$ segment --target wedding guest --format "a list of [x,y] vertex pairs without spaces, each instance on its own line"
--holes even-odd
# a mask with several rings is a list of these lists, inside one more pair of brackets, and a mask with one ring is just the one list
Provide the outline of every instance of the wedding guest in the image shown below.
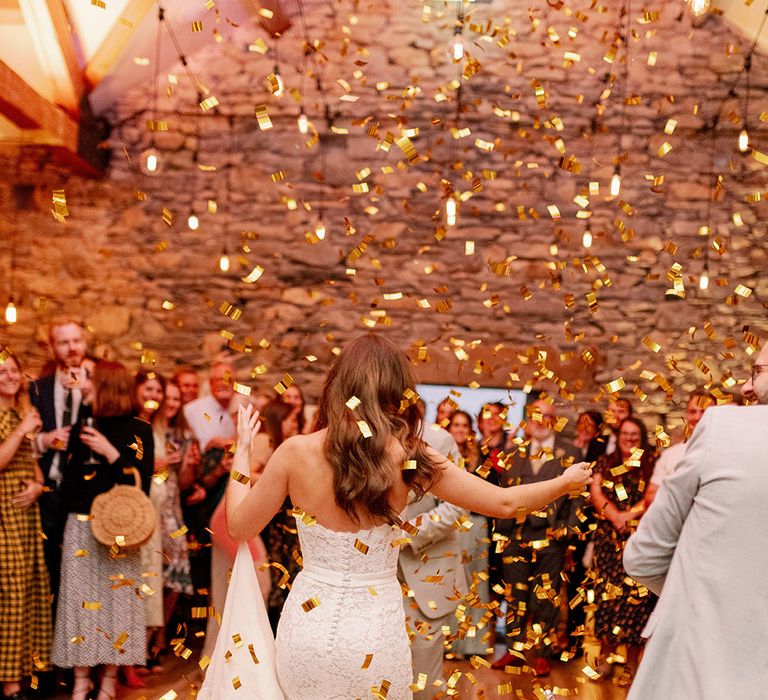
[[[157,520],[155,529],[150,538],[141,548],[142,568],[142,579],[149,589],[144,591],[144,600],[146,608],[147,644],[147,669],[154,669],[157,665],[157,655],[152,653],[153,641],[159,637],[164,626],[162,572],[163,568],[162,535],[160,514],[163,506],[165,495],[165,487],[163,481],[153,477],[150,484],[149,495],[155,510]],[[150,370],[141,370],[134,376],[133,396],[135,413],[140,420],[150,423],[163,402],[165,397],[166,381],[162,375]],[[134,671],[130,666],[123,669],[126,684],[132,688],[144,688],[146,684]]]
[[605,453],[607,446],[607,439],[602,435],[603,425],[603,418],[599,411],[585,411],[579,415],[576,425],[576,437],[573,443],[581,452],[581,459],[588,462],[592,462]]
[[90,671],[93,666],[105,665],[97,700],[112,700],[116,697],[117,667],[125,665],[144,665],[146,659],[145,606],[136,594],[133,585],[115,587],[115,581],[141,581],[141,555],[139,549],[123,549],[117,558],[110,557],[109,548],[94,539],[88,517],[94,498],[119,483],[134,484],[134,468],[139,471],[141,488],[148,494],[154,459],[154,445],[150,426],[133,415],[131,374],[118,362],[98,361],[95,367],[92,386],[84,385],[84,394],[93,393],[92,414],[95,420],[94,428],[79,422],[72,434],[71,455],[65,467],[61,491],[63,502],[68,514],[63,539],[62,570],[59,605],[57,609],[52,660],[57,666],[74,669],[73,700],[85,700],[91,689]]
[[650,506],[654,499],[658,490],[665,479],[673,473],[684,457],[688,443],[688,439],[708,408],[714,405],[715,401],[713,396],[706,390],[697,390],[690,395],[686,408],[684,439],[678,442],[664,450],[656,463],[651,479],[645,494],[646,506]]
[[[401,517],[414,529],[407,545],[400,548],[398,563],[399,577],[407,592],[403,600],[412,657],[414,683],[418,688],[413,695],[413,700],[427,700],[440,691],[445,692],[443,629],[449,626],[457,609],[459,595],[466,595],[468,588],[465,571],[459,555],[460,544],[456,522],[466,520],[468,512],[460,507],[440,500],[428,493],[423,498],[408,504]],[[458,462],[458,447],[449,432],[434,423],[422,430],[422,438],[426,444],[453,462]]]
[[232,386],[234,374],[233,366],[229,363],[221,361],[214,364],[211,368],[209,379],[211,394],[197,399],[185,404],[183,408],[185,420],[204,453],[212,447],[222,447],[223,443],[227,441],[231,443],[234,439],[235,427],[229,412],[229,406],[234,394]]
[[[555,632],[560,612],[560,585],[564,568],[566,551],[579,502],[562,496],[542,510],[520,519],[496,520],[495,531],[505,538],[502,556],[504,582],[510,586],[507,635],[509,652],[494,663],[494,668],[503,668],[510,665],[521,665],[524,660],[524,651],[530,649],[533,655],[532,663],[535,675],[544,676],[550,672],[550,659],[556,644]],[[502,485],[508,486],[541,482],[557,476],[566,468],[579,460],[579,452],[556,432],[557,410],[549,399],[541,398],[526,406],[525,439],[514,454],[507,457],[507,469],[502,476]]]
[[43,476],[34,454],[30,440],[31,434],[40,429],[42,422],[36,409],[30,407],[22,381],[22,373],[18,360],[6,350],[0,350],[0,523],[0,663],[0,680],[4,697],[19,700],[25,700],[21,684],[25,678],[48,669],[52,630],[49,581],[44,557],[38,501],[43,491]]
[[171,381],[180,387],[181,395],[181,400],[183,406],[199,398],[200,389],[199,384],[199,376],[197,371],[189,367],[180,367],[174,374]]
[[63,468],[67,458],[71,426],[77,422],[82,395],[83,374],[80,370],[86,358],[87,343],[85,333],[81,325],[71,317],[57,317],[50,322],[48,330],[49,345],[56,364],[54,372],[43,377],[30,385],[30,400],[41,416],[42,428],[36,439],[36,445],[44,481],[45,491],[39,501],[42,530],[45,536],[43,544],[52,593],[56,596],[60,580],[61,546],[67,511],[62,504],[60,491],[63,478]]
[[[181,387],[173,381],[166,385],[164,401],[153,417],[152,424],[155,449],[154,482],[162,486],[164,492],[160,510],[160,524],[163,562],[162,566],[164,630],[174,613],[180,595],[191,595],[193,591],[186,537],[180,497],[180,482],[194,479],[195,464],[199,455],[183,417]],[[164,646],[164,633],[157,642],[160,647]]]
[[[288,583],[292,580],[301,568],[300,563],[301,558],[300,547],[290,500],[286,499],[281,509],[274,517],[265,529],[267,541],[266,546],[270,563],[271,587],[268,603],[268,611],[270,622],[275,631],[284,604],[289,591]],[[262,439],[256,446],[258,454],[255,458],[262,469],[272,452],[288,438],[299,434],[297,415],[293,407],[279,400],[275,400],[266,406],[262,414],[262,427],[268,443]]]
[[[455,615],[451,621],[452,631],[458,635],[452,645],[452,650],[456,657],[478,655],[485,655],[488,651],[491,633],[483,633],[483,628],[489,623],[490,618],[485,607],[490,601],[487,572],[490,540],[488,536],[488,522],[485,516],[475,513],[469,513],[470,529],[461,528],[458,533],[461,556],[473,595],[467,600],[466,611],[461,622],[457,621]],[[479,451],[471,415],[461,409],[452,413],[449,419],[448,430],[456,442],[460,457],[458,464],[467,471],[474,472],[479,463]]]
[[624,420],[625,420],[633,415],[633,407],[631,403],[628,399],[619,397],[612,397],[609,402],[604,418],[604,424],[607,428],[607,432],[605,436],[607,440],[605,454],[610,455],[616,450],[619,430]]
[[760,406],[725,406],[708,409],[693,434],[682,462],[666,480],[657,497],[626,546],[623,559],[627,572],[661,597],[643,633],[649,640],[628,698],[632,700],[655,700],[659,698],[692,698],[712,700],[762,697],[768,676],[761,652],[765,649],[768,597],[764,594],[768,562],[768,551],[765,546],[768,455],[765,426],[768,422],[768,345],[764,345],[752,368],[751,376],[741,389],[744,396]]
[[594,538],[594,564],[597,575],[595,586],[595,635],[601,642],[601,660],[596,670],[606,677],[611,671],[610,664],[617,660],[615,654],[618,644],[626,644],[628,652],[624,672],[619,680],[621,686],[629,685],[639,659],[643,643],[641,634],[655,605],[656,597],[626,574],[622,562],[622,555],[628,538],[635,530],[644,512],[645,491],[653,470],[655,456],[648,444],[646,428],[638,418],[630,417],[624,420],[619,428],[617,448],[612,454],[599,458],[591,488],[591,500],[598,518],[598,523]]
[[437,405],[435,423],[436,423],[445,429],[448,425],[451,415],[458,410],[458,405],[454,400],[447,396]]
[[285,403],[293,408],[298,424],[298,434],[306,434],[309,430],[309,423],[306,419],[306,405],[303,393],[297,385],[293,384],[284,391],[280,398]]

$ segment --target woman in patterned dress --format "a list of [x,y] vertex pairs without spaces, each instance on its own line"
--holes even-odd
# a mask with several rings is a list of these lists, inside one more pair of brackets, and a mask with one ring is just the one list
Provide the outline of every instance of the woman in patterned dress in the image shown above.
[[179,481],[183,479],[190,481],[194,475],[185,476],[185,472],[194,472],[193,455],[190,450],[191,436],[187,428],[181,408],[181,387],[172,381],[166,385],[164,401],[152,420],[155,448],[155,482],[160,481],[164,484],[164,498],[159,512],[162,543],[163,565],[162,576],[164,592],[164,624],[168,624],[174,612],[180,595],[192,595],[193,589],[184,523],[181,508]]
[[93,667],[103,665],[104,669],[97,700],[115,700],[118,666],[144,665],[146,661],[146,611],[142,599],[141,553],[139,549],[122,549],[116,553],[93,537],[89,516],[94,498],[119,484],[135,484],[134,469],[139,472],[141,488],[148,494],[154,461],[154,444],[150,426],[133,415],[131,374],[118,362],[98,361],[95,366],[93,380],[84,384],[84,394],[93,401],[91,410],[96,426],[76,424],[70,438],[71,455],[65,466],[61,491],[63,504],[68,513],[63,537],[61,583],[54,632],[52,662],[61,668],[74,668],[73,700],[86,700],[92,687],[90,672]]
[[48,670],[52,630],[49,581],[44,559],[39,510],[37,500],[43,491],[43,479],[27,435],[42,427],[37,410],[22,406],[22,374],[18,361],[5,350],[0,355],[0,677],[4,696],[20,700],[26,698],[21,690],[21,681],[35,672]]
[[[628,650],[625,669],[619,684],[628,685],[637,666],[644,641],[641,633],[655,605],[656,597],[626,574],[622,562],[624,547],[630,535],[634,532],[643,513],[645,489],[650,480],[655,459],[654,451],[649,448],[645,426],[638,418],[630,417],[623,421],[619,430],[616,451],[599,459],[591,487],[591,500],[598,518],[594,539],[595,546],[594,565],[596,570],[595,597],[597,604],[595,616],[595,635],[601,642],[603,658],[609,663],[619,644],[625,644]],[[609,668],[604,661],[601,671],[607,672]],[[640,455],[634,450],[643,450]]]

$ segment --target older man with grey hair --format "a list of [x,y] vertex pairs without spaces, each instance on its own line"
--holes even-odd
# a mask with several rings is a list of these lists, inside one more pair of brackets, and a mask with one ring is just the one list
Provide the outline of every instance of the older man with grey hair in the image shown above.
[[628,574],[661,596],[644,632],[649,642],[627,700],[655,700],[659,698],[696,698],[700,700],[760,697],[768,685],[768,636],[768,595],[764,592],[768,573],[768,548],[764,537],[768,527],[768,343],[759,354],[741,393],[759,406],[723,406],[709,409],[696,428],[682,462],[671,476],[663,482],[656,499],[625,547],[624,565]]

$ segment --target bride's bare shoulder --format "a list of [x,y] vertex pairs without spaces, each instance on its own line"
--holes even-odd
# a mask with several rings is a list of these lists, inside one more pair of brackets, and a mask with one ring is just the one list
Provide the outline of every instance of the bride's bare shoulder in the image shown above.
[[317,451],[322,452],[326,434],[326,429],[308,434],[302,434],[290,437],[283,442],[278,449],[287,454],[307,454]]

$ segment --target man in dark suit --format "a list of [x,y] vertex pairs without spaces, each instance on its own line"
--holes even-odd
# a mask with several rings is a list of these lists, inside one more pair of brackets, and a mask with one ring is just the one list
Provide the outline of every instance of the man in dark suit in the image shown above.
[[46,539],[44,543],[45,556],[51,582],[51,591],[56,595],[59,585],[62,539],[66,514],[62,506],[59,492],[66,460],[71,426],[76,423],[82,400],[83,365],[86,353],[86,340],[83,328],[73,319],[67,317],[53,320],[49,327],[49,341],[56,365],[53,373],[43,377],[30,385],[31,402],[41,415],[42,428],[35,441],[46,488],[39,502],[42,526]]
[[[493,664],[497,668],[523,663],[525,650],[533,650],[533,671],[538,675],[546,675],[551,667],[547,658],[554,642],[554,631],[559,617],[561,579],[568,537],[576,517],[575,502],[564,495],[542,510],[510,520],[496,520],[495,532],[503,538],[504,548],[502,554],[503,580],[506,585],[505,596],[508,602],[507,625],[507,645],[510,652]],[[525,439],[513,438],[507,446],[505,464],[508,468],[501,475],[502,486],[539,482],[556,477],[569,465],[580,459],[578,450],[560,438],[555,429],[557,419],[555,406],[542,397],[526,407]]]

